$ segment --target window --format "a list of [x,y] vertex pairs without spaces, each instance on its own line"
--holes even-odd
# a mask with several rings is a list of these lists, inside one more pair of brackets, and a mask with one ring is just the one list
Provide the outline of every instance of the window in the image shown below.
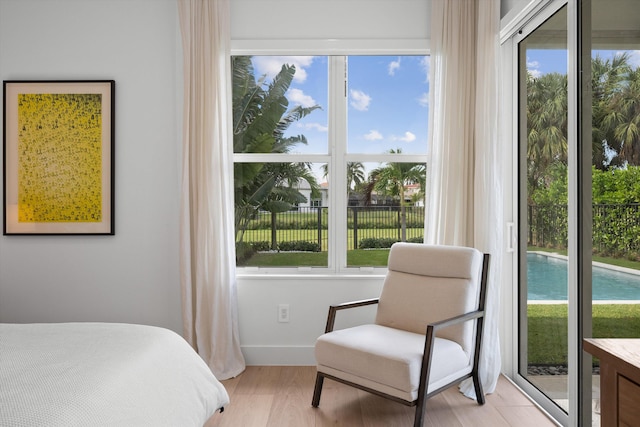
[[428,109],[428,56],[232,56],[233,95],[235,222],[238,267],[320,269],[335,271],[369,270],[386,266],[389,245],[396,241],[423,241]]

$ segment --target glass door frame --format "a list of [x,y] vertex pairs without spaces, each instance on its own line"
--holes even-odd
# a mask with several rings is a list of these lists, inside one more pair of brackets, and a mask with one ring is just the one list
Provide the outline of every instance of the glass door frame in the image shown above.
[[[519,43],[563,7],[567,7],[568,93],[568,248],[569,253],[568,274],[568,385],[569,413],[565,413],[549,398],[519,373],[520,354],[527,351],[526,341],[519,339],[520,324],[526,320],[526,310],[520,312],[521,301],[517,290],[519,270],[527,267],[518,251],[522,251],[522,244],[517,237],[523,233],[520,217],[519,183],[520,123],[519,113],[514,114],[511,128],[505,133],[511,135],[513,146],[513,176],[518,177],[513,182],[512,194],[515,237],[511,235],[516,252],[513,258],[513,288],[506,293],[513,305],[512,317],[515,325],[510,329],[513,342],[509,369],[515,383],[520,387],[538,404],[562,425],[578,426],[591,425],[591,357],[582,350],[582,338],[591,336],[591,127],[590,68],[591,51],[590,40],[590,13],[589,0],[541,0],[536,3],[531,3],[519,17],[505,27],[501,36],[504,51],[511,59],[502,61],[511,82],[512,96],[504,98],[507,111],[518,111],[521,92],[518,79],[521,62],[519,58]],[[587,76],[583,73],[581,64],[584,60]],[[589,141],[585,145],[578,141]],[[523,247],[526,253],[526,239]]]
[[570,403],[572,409],[569,419],[571,426],[592,426],[592,357],[582,349],[583,339],[592,337],[592,238],[593,218],[592,195],[592,91],[591,70],[592,52],[591,35],[591,0],[569,0],[569,39],[570,47],[569,64],[570,70],[575,70],[569,77],[569,153],[569,249],[575,254],[573,262],[569,264],[569,299],[575,303],[569,305],[569,360],[574,362],[569,364],[570,386]]

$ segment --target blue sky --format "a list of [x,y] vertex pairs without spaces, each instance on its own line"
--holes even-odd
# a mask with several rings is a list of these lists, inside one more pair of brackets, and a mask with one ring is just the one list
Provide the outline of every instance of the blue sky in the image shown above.
[[[531,49],[527,51],[527,68],[534,77],[551,72],[558,72],[564,74],[567,72],[567,51],[560,49]],[[602,58],[606,59],[610,59],[616,54],[624,52],[628,53],[630,57],[630,64],[635,67],[640,67],[640,50],[631,50],[627,51],[615,50],[594,50],[592,56],[598,55]]]
[[[429,58],[422,56],[349,56],[348,95],[348,149],[350,153],[382,153],[399,148],[406,154],[427,153],[428,126]],[[320,105],[323,110],[318,110],[290,127],[289,134],[304,134],[310,143],[306,146],[299,146],[295,151],[301,153],[327,153],[328,139],[328,101],[327,97],[328,79],[328,56],[253,56],[256,77],[266,74],[268,82],[279,71],[283,63],[294,64],[297,71],[287,95],[291,105],[299,104],[305,106]],[[566,73],[567,55],[566,50],[546,49],[528,49],[527,54],[527,68],[535,76],[551,72]],[[640,67],[640,50],[629,51],[632,65]],[[613,50],[593,51],[606,59],[621,51]]]
[[[348,113],[348,149],[350,153],[383,153],[391,149],[401,149],[403,153],[427,153],[429,67],[428,56],[350,56],[349,61]],[[290,127],[290,134],[304,134],[309,142],[308,146],[301,146],[294,151],[301,153],[327,153],[328,139],[327,112],[328,58],[320,56],[289,57],[255,56],[253,60],[256,76],[267,75],[267,81],[280,70],[282,63],[295,64],[297,72],[287,94],[290,105],[299,104],[304,106],[319,105],[324,109],[316,111]]]

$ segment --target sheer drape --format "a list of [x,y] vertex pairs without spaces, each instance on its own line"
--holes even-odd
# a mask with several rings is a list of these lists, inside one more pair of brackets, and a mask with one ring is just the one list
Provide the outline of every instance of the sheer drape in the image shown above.
[[240,349],[237,314],[233,206],[233,175],[230,138],[230,117],[229,0],[177,0],[183,44],[184,60],[183,165],[181,202],[180,257],[184,336],[197,351],[220,380],[234,377],[244,370],[245,362]]
[[[499,285],[502,262],[502,194],[499,176],[498,149],[498,62],[499,0],[489,0],[481,2],[465,0],[433,0],[431,25],[430,116],[429,158],[427,176],[427,204],[425,224],[425,241],[429,243],[472,246],[492,255],[491,261],[485,325],[481,355],[480,374],[484,389],[488,394],[495,390],[501,364],[498,329],[500,293]],[[468,397],[476,397],[471,381],[465,381],[460,388]]]

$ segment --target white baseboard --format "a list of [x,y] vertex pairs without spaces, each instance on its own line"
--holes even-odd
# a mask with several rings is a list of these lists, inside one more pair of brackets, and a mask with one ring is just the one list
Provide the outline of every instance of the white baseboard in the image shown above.
[[315,366],[316,362],[315,359],[313,346],[241,346],[241,350],[245,358],[246,365],[251,366]]

